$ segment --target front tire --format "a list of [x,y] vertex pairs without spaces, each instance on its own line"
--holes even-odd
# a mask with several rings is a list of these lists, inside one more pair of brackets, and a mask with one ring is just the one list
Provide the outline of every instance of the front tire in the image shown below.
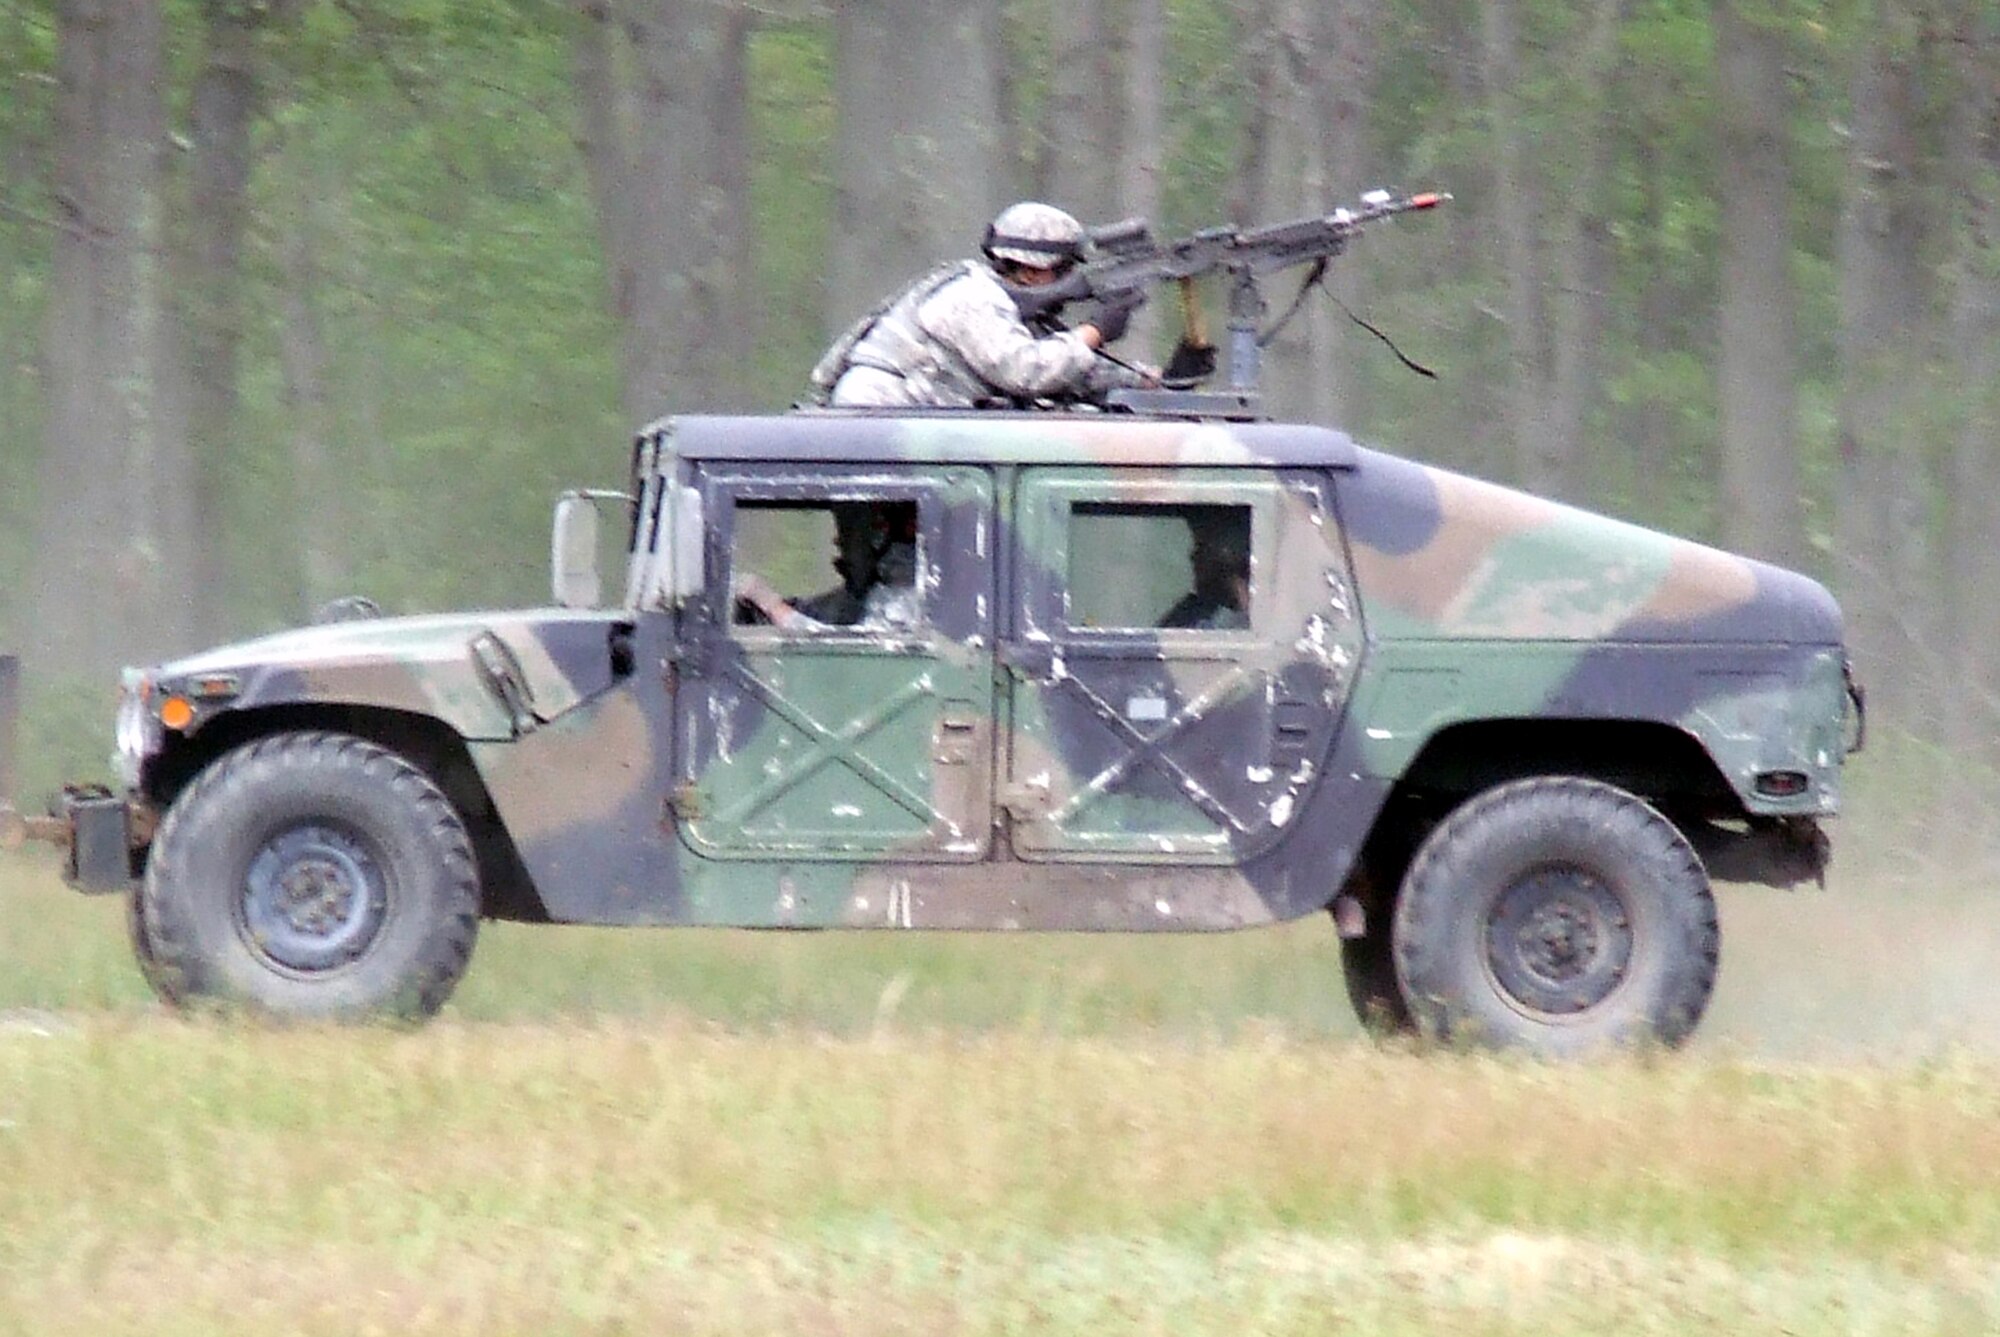
[[150,983],[167,1001],[183,1005],[204,1002],[299,1019],[417,1018],[435,1014],[464,972],[476,936],[480,899],[476,865],[465,827],[449,800],[423,772],[396,754],[359,738],[331,732],[273,734],[226,754],[203,771],[170,807],[154,841],[132,928]]
[[1405,878],[1395,915],[1394,949],[1396,972],[1418,1027],[1431,1038],[1568,1057],[1607,1047],[1648,1043],[1676,1044],[1690,1035],[1705,1010],[1719,967],[1719,928],[1706,873],[1687,840],[1666,818],[1640,799],[1611,785],[1578,777],[1542,777],[1501,785],[1462,804],[1423,842]]

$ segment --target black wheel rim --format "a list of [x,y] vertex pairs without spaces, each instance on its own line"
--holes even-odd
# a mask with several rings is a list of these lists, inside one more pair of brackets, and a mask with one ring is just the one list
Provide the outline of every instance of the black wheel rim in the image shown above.
[[1634,943],[1629,910],[1614,888],[1583,868],[1565,865],[1534,869],[1508,885],[1495,900],[1486,924],[1485,949],[1488,968],[1496,984],[1516,1005],[1531,1012],[1554,1017],[1575,1017],[1600,1003],[1620,987],[1631,965]]
[[386,920],[389,901],[388,878],[367,844],[354,832],[323,822],[305,822],[283,828],[268,838],[250,860],[240,896],[241,927],[249,944],[271,963],[297,973],[316,974],[337,970],[364,955]]

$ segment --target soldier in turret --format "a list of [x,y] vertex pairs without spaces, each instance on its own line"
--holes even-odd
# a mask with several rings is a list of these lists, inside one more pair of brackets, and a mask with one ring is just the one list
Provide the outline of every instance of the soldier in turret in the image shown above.
[[1001,212],[985,232],[981,258],[956,262],[936,270],[854,325],[829,350],[811,375],[814,387],[836,407],[968,407],[1009,406],[1040,400],[1090,400],[1117,386],[1148,384],[1151,373],[1099,357],[1099,350],[1123,337],[1142,298],[1136,292],[1100,305],[1088,322],[1067,330],[1044,318],[1023,318],[1036,290],[1058,282],[1084,257],[1088,239],[1081,224],[1069,214],[1048,204],[1022,201]]

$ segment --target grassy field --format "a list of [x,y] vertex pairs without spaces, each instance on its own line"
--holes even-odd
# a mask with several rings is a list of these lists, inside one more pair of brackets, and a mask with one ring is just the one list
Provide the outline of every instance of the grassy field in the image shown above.
[[1709,1024],[1688,1052],[1571,1068],[1371,1047],[1354,1039],[1324,922],[1208,939],[891,937],[491,930],[446,1018],[422,1031],[281,1029],[172,1019],[151,1005],[127,958],[119,906],[62,893],[40,863],[0,864],[0,1334],[968,1333],[1982,1333],[2000,1330],[2000,938],[1987,905],[1936,896],[1915,907],[1841,885],[1822,895],[1726,892],[1724,980]]

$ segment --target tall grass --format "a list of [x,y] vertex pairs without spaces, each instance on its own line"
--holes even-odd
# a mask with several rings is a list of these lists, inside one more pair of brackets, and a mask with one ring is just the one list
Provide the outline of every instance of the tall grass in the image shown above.
[[418,1033],[262,1029],[126,1016],[0,1033],[0,1314],[33,1333],[464,1332],[1421,1332],[1974,1332],[2000,1322],[2000,1078],[1972,1062],[1838,1073],[1676,1059],[1566,1069],[1267,1036],[1228,1043],[897,1031],[863,1039],[663,1021],[560,1026],[445,1022]]
[[44,861],[0,863],[0,1334],[1029,1333],[1976,1333],[2000,1330],[2000,933],[1972,895],[1907,902],[1839,882],[1826,894],[1724,891],[1725,969],[1715,1011],[1690,1052],[1570,1068],[1367,1045],[1355,1040],[1324,921],[1211,938],[741,934],[490,928],[446,1017],[422,1030],[282,1028],[179,1020],[152,1005],[128,959],[119,905],[61,891]]

